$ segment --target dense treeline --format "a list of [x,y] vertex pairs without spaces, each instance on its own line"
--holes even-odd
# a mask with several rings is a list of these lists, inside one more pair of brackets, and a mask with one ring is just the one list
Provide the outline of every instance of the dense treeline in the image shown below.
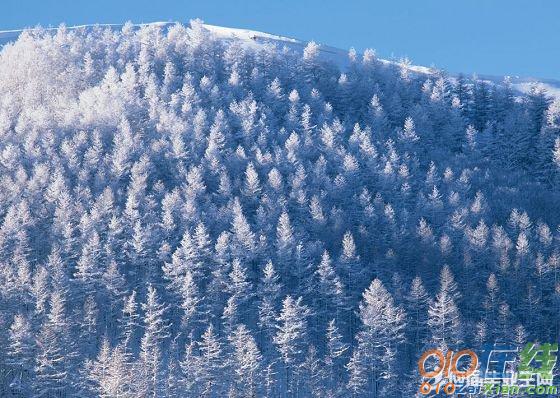
[[560,234],[559,225],[560,105],[536,88],[526,95],[516,94],[507,81],[498,86],[475,78],[451,78],[442,72],[416,73],[403,64],[380,62],[369,49],[361,56],[351,50],[346,71],[324,61],[315,42],[298,51],[269,44],[217,39],[197,20],[188,25],[71,29],[27,31],[0,52],[0,330],[0,397],[280,397],[413,397],[419,384],[414,362],[426,347],[474,347],[486,342],[558,342],[560,333]]

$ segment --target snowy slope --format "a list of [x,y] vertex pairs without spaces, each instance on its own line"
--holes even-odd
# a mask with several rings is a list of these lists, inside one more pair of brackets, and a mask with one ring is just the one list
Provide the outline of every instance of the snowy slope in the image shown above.
[[[308,42],[301,40],[252,30],[226,27],[204,24],[204,27],[219,39],[244,42],[246,46],[256,48],[270,43],[297,51],[302,51]],[[527,93],[534,85],[538,85],[548,92],[553,97],[560,99],[560,81],[552,79],[544,79],[529,77],[509,76],[512,86],[521,93]],[[348,67],[348,51],[326,45],[320,44],[320,58],[333,63],[342,69]],[[0,31],[0,46],[16,40],[23,30]],[[66,29],[86,29],[94,26],[109,27],[117,30],[122,28],[123,24],[101,24],[97,25],[81,25],[69,27]],[[433,68],[415,65],[406,66],[412,73],[429,74],[433,73]],[[157,25],[165,29],[173,26],[176,22],[154,22],[147,24],[137,24],[133,26],[140,27],[147,25]],[[482,79],[499,84],[504,80],[504,76],[479,75]],[[388,64],[395,62],[381,59],[380,61]],[[58,28],[48,28],[47,30],[55,30]]]
[[[472,347],[498,342],[557,341],[560,247],[560,102],[550,106],[542,92],[517,100],[500,85],[503,78],[488,76],[459,84],[435,70],[391,60],[350,63],[347,51],[325,46],[316,47],[320,59],[332,61],[342,69],[308,60],[305,41],[247,30],[195,24],[188,29],[161,22],[142,29],[129,25],[82,26],[44,32],[2,31],[0,44],[0,331],[0,351],[10,360],[0,360],[0,396],[143,397],[311,396],[411,398],[422,381],[412,379],[425,346]],[[534,81],[515,77],[517,89],[526,90]],[[408,380],[401,389],[395,381]],[[556,82],[537,80],[552,87]]]
[[529,92],[532,87],[536,85],[543,88],[546,91],[552,96],[560,100],[560,81],[552,79],[548,79],[526,78],[515,76],[517,77],[511,77],[512,85],[518,90],[524,93]]
[[0,45],[3,45],[11,41],[16,40],[19,35],[22,31],[20,30],[9,30],[7,31],[0,31]]
[[[245,41],[247,45],[256,47],[268,43],[272,43],[278,46],[284,46],[296,51],[303,51],[308,42],[296,39],[256,31],[232,28],[228,28],[205,24],[204,26],[217,37],[226,40],[240,40]],[[319,48],[320,56],[323,59],[332,62],[342,69],[346,68],[349,65],[348,52],[349,51],[330,46],[321,44]],[[409,65],[408,69],[413,72],[422,73],[431,73],[431,69],[426,67],[421,66]],[[385,60],[379,60],[385,63],[392,63],[391,61]]]

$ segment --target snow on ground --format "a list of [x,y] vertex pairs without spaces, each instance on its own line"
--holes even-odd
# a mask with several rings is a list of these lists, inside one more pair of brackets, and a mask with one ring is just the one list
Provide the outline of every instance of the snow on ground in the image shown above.
[[536,85],[542,88],[552,96],[560,100],[560,81],[550,79],[540,80],[532,78],[523,78],[517,77],[512,79],[512,83],[515,88],[521,92],[525,93],[529,92],[532,87]]

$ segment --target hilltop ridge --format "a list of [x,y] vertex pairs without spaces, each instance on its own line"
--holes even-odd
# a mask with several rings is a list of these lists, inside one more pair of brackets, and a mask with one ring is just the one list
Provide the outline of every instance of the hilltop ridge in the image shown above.
[[[248,47],[256,48],[268,44],[283,46],[295,51],[302,51],[309,42],[289,37],[247,29],[226,27],[208,24],[203,24],[204,28],[218,38],[223,40],[243,42]],[[553,79],[549,79],[534,77],[507,76],[514,88],[521,93],[528,93],[532,87],[536,85],[547,91],[554,98],[560,98],[560,81]],[[319,51],[323,59],[332,62],[343,70],[349,65],[348,50],[341,49],[324,44],[319,44]],[[432,74],[436,70],[432,68],[394,60],[378,59],[385,63],[400,64],[414,73]],[[124,24],[86,24],[65,27],[70,30],[83,30],[98,27],[118,30],[123,28]],[[17,39],[24,30],[10,30],[0,31],[0,46]],[[156,26],[166,30],[178,22],[158,22],[132,24],[136,28],[148,26]],[[480,74],[477,77],[496,84],[501,84],[506,76],[499,76]],[[57,27],[42,28],[48,31],[57,31]]]

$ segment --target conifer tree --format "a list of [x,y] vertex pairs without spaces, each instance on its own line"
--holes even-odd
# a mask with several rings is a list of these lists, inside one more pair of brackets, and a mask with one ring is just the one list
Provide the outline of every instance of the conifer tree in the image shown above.
[[250,332],[244,325],[239,324],[228,339],[233,348],[232,357],[231,359],[233,368],[235,369],[235,382],[240,395],[250,397],[255,396],[257,391],[257,387],[260,383],[260,372],[262,365],[262,356],[254,339]]
[[265,342],[271,340],[275,331],[277,312],[277,302],[280,295],[281,287],[278,276],[271,261],[268,261],[263,270],[263,274],[259,288],[258,321],[259,328],[261,329],[261,344],[266,347]]
[[14,319],[8,333],[8,339],[9,343],[7,353],[7,357],[5,363],[14,369],[14,376],[10,384],[16,395],[31,396],[33,390],[35,377],[34,360],[37,348],[34,334],[28,319],[22,314],[17,314]]
[[77,366],[76,359],[77,355],[74,342],[71,335],[71,325],[66,314],[66,300],[60,292],[55,291],[51,295],[49,303],[50,309],[41,326],[37,340],[38,352],[36,357],[35,372],[37,376],[36,395],[42,398],[42,396],[71,394],[77,390],[76,375],[73,370]]
[[462,342],[462,327],[460,315],[456,302],[458,295],[457,288],[451,273],[447,267],[443,267],[440,277],[440,289],[434,300],[430,304],[428,311],[428,326],[430,330],[430,342],[435,346],[443,350],[450,349]]
[[341,374],[343,359],[347,356],[347,352],[349,348],[349,345],[345,343],[343,337],[339,331],[334,319],[329,321],[326,331],[327,345],[327,350],[325,356],[325,364],[327,368],[327,376],[330,384],[329,387],[331,393],[334,394],[339,390],[339,384],[342,379]]
[[151,285],[148,285],[146,302],[141,305],[144,312],[144,320],[143,318],[144,332],[140,344],[140,373],[142,377],[141,389],[146,397],[157,397],[161,395],[164,387],[164,371],[162,351],[162,344],[169,336],[169,325],[164,317],[166,307],[160,303],[156,289]]
[[307,343],[307,319],[310,314],[310,310],[302,302],[302,297],[295,299],[288,295],[283,301],[281,310],[277,318],[277,331],[274,337],[274,341],[280,354],[280,358],[284,365],[286,390],[288,394],[292,394],[295,387],[299,381],[299,374],[305,352],[305,348]]
[[[376,397],[394,387],[396,362],[395,354],[398,346],[404,339],[405,314],[403,309],[395,305],[392,297],[385,288],[379,279],[375,279],[365,291],[359,306],[359,315],[362,325],[356,336],[357,344],[350,362],[358,378],[364,367],[368,384],[368,388]],[[355,362],[360,360],[360,364]],[[359,383],[357,379],[354,383]]]
[[220,392],[223,385],[219,382],[222,368],[223,368],[222,353],[222,345],[219,340],[214,331],[211,323],[202,335],[201,339],[198,343],[198,349],[200,353],[197,359],[197,380],[201,387],[201,396],[210,397]]
[[412,282],[406,298],[408,321],[407,331],[409,335],[409,343],[411,346],[413,355],[415,355],[419,352],[422,345],[426,343],[427,333],[427,327],[426,320],[428,312],[428,304],[430,299],[425,289],[421,277],[415,277]]

